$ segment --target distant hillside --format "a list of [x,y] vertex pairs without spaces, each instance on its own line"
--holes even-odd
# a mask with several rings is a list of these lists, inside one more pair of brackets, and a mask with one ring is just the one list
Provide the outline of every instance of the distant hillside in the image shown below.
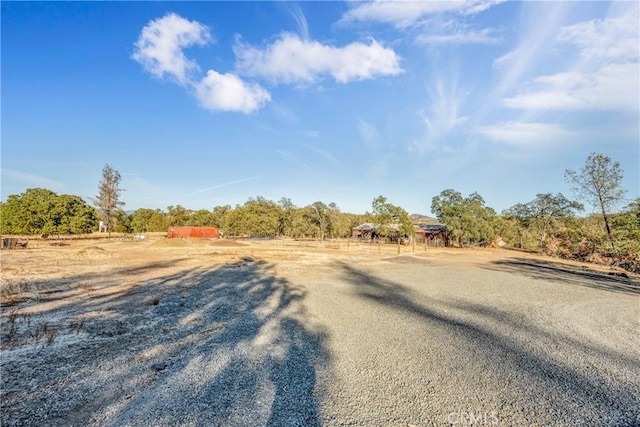
[[424,215],[418,214],[412,214],[408,216],[410,217],[410,218],[414,224],[440,224],[438,220],[435,218]]

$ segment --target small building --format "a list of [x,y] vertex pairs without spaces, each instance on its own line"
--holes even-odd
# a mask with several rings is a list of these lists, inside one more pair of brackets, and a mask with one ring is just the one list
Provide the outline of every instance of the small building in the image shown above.
[[184,226],[174,226],[169,228],[167,234],[167,238],[220,238],[220,232],[218,228],[214,227],[206,227]]
[[365,223],[353,228],[352,231],[352,238],[360,240],[371,240],[376,237],[375,230],[375,226],[371,223]]
[[379,230],[374,223],[365,223],[352,228],[352,238],[363,241],[387,242],[385,243],[393,242],[397,242],[399,237],[404,242],[409,241],[410,236],[406,234],[399,235],[400,225],[398,224],[388,224],[382,228],[385,230]]
[[419,224],[414,226],[414,237],[416,243],[423,243],[429,246],[449,246],[449,237],[445,226],[441,224]]

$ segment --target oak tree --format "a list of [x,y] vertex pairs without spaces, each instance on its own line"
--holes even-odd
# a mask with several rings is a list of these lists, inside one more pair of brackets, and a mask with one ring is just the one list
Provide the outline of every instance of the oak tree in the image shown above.
[[610,212],[615,206],[623,200],[625,192],[621,185],[623,177],[623,172],[620,166],[619,162],[612,162],[611,158],[599,153],[591,153],[587,159],[584,166],[578,171],[568,170],[565,171],[565,178],[569,183],[573,185],[573,190],[579,198],[587,201],[600,210],[604,221],[606,231],[613,251],[616,250],[614,237],[611,231],[609,218]]

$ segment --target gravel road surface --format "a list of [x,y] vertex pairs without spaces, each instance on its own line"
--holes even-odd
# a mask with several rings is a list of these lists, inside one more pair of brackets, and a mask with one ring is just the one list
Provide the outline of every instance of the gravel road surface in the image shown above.
[[[148,279],[124,290],[94,285],[108,276],[83,275],[70,280],[90,284],[85,296],[72,296],[54,305],[47,298],[2,308],[2,425],[178,426],[427,426],[454,425],[553,426],[640,426],[640,285],[637,278],[618,277],[559,262],[514,254],[477,256],[387,256],[298,253],[287,256],[253,252],[232,262],[213,264],[204,255],[175,266],[173,273]],[[137,277],[146,271],[142,269],[129,269],[118,277]]]

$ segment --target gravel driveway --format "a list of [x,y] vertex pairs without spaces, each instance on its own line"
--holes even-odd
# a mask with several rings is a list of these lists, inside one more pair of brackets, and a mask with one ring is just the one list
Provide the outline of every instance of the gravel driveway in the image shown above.
[[[125,291],[97,292],[91,284],[108,278],[82,276],[70,279],[91,283],[86,294],[50,308],[45,301],[3,308],[2,395],[2,425],[263,426],[426,426],[431,425],[640,426],[640,286],[636,278],[618,277],[548,260],[509,255],[478,260],[407,255],[392,257],[321,255],[288,259],[258,254],[222,264],[205,263],[204,258],[171,274],[138,283]],[[120,277],[135,276],[142,270],[120,271]]]

